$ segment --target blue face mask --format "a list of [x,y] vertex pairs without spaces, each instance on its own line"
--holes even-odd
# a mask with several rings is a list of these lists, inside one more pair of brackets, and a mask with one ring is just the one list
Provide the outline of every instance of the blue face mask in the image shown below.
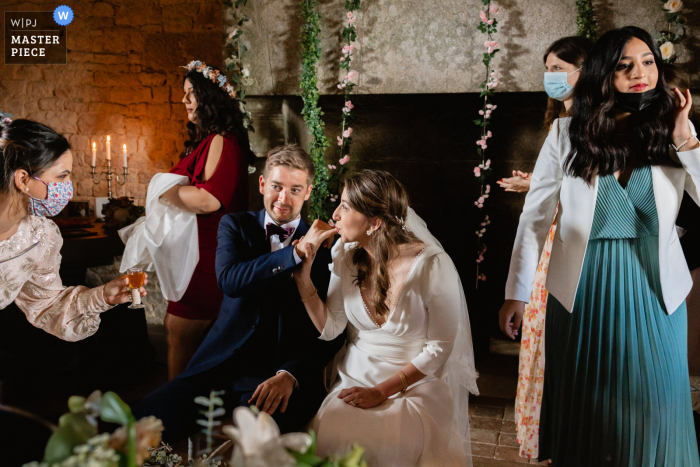
[[571,74],[576,73],[582,68],[580,68],[570,73],[562,72],[544,72],[544,89],[550,98],[562,101],[570,97],[573,90],[572,86],[568,84],[567,77]]

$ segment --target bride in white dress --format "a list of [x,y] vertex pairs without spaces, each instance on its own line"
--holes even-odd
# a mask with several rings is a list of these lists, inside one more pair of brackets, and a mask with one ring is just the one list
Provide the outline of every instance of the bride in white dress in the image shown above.
[[333,248],[332,274],[326,304],[319,298],[309,277],[309,271],[315,252],[308,242],[302,247],[303,265],[294,275],[307,311],[324,340],[333,339],[347,329],[348,344],[337,365],[338,377],[313,422],[319,455],[343,453],[356,443],[365,449],[365,458],[370,467],[449,466],[471,466],[468,413],[468,392],[477,393],[471,336],[466,304],[460,280],[452,261],[408,204],[408,197],[402,185],[390,173],[366,170],[349,176],[339,205],[333,216],[340,239]]

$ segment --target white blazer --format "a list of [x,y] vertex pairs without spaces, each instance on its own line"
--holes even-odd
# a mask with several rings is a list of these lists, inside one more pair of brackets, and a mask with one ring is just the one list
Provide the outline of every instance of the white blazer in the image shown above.
[[[555,121],[538,157],[519,224],[511,260],[505,298],[529,302],[538,263],[556,208],[559,203],[559,218],[548,267],[546,285],[547,289],[568,311],[572,311],[595,212],[599,177],[595,174],[590,187],[582,178],[573,178],[563,173],[563,162],[571,149],[568,131],[569,117]],[[672,314],[686,298],[693,284],[674,224],[685,189],[700,206],[696,187],[700,185],[700,147],[693,150],[676,153],[683,168],[652,166],[652,179],[659,224],[659,255],[660,277],[663,299],[667,313]],[[691,133],[697,134],[691,123]]]

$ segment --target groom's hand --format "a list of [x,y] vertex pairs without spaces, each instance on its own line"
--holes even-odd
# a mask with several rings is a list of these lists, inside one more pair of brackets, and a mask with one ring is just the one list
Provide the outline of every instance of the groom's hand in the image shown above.
[[327,223],[317,219],[313,223],[310,229],[295,247],[297,255],[302,259],[305,257],[305,245],[308,244],[312,246],[314,253],[322,245],[329,249],[333,243],[333,238],[337,231]]
[[254,403],[258,409],[271,415],[274,414],[279,406],[280,412],[284,413],[286,409],[295,384],[295,380],[288,372],[281,372],[259,385],[248,403]]

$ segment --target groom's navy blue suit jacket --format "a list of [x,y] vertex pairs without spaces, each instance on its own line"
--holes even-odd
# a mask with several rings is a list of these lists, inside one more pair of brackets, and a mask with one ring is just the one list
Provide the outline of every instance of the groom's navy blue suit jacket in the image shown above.
[[[265,361],[271,374],[283,370],[294,376],[300,386],[322,382],[323,370],[343,344],[343,336],[329,342],[318,339],[319,333],[310,319],[300,298],[292,273],[296,266],[292,245],[273,252],[264,229],[265,211],[247,212],[225,215],[219,223],[216,269],[218,285],[225,295],[218,318],[186,369],[179,377],[188,377],[210,369],[237,353],[260,328],[266,329],[265,333],[257,336],[257,342],[264,338],[262,347],[267,354]],[[325,301],[330,277],[329,265],[331,257],[329,248],[320,247],[312,267],[311,277],[321,299]],[[309,226],[302,221],[293,235],[293,241],[308,233]]]

